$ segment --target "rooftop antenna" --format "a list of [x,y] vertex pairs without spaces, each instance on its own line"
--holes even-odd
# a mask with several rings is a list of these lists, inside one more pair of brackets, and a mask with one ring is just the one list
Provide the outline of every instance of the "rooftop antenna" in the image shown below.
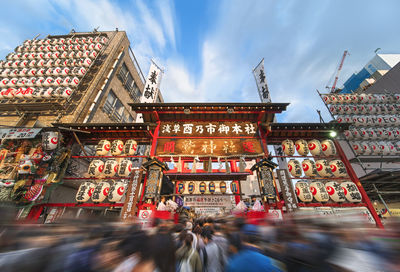
[[375,49],[374,53],[377,54],[378,51],[382,49],[380,48],[376,48],[378,49]]
[[317,109],[318,110],[316,110],[319,116],[320,122],[321,123],[325,123],[325,122],[321,114],[321,111]]
[[94,28],[93,32],[95,33],[99,31],[98,30],[100,26],[96,27],[98,28]]
[[42,34],[38,34],[32,39],[35,40]]

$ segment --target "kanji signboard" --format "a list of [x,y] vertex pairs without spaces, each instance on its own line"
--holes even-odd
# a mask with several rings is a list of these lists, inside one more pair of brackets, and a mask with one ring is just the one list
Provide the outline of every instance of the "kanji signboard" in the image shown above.
[[184,122],[180,123],[174,122],[161,123],[161,125],[159,137],[172,137],[176,136],[183,137],[238,137],[254,137],[257,135],[257,131],[258,127],[256,123],[248,122]]
[[255,155],[262,154],[263,150],[258,139],[159,139],[156,150],[156,155],[199,155],[218,156],[241,155]]

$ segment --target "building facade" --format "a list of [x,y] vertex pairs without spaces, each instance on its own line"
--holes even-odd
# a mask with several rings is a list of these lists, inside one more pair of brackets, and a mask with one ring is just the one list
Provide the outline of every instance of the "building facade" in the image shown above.
[[[107,31],[105,32],[72,32],[66,35],[50,35],[43,39],[27,40],[6,57],[6,60],[0,62],[1,69],[0,122],[3,126],[16,127],[34,127],[49,126],[53,123],[113,123],[133,123],[137,115],[129,108],[128,103],[139,102],[144,88],[145,79],[130,47],[130,43],[125,31]],[[164,101],[159,91],[158,103]]]

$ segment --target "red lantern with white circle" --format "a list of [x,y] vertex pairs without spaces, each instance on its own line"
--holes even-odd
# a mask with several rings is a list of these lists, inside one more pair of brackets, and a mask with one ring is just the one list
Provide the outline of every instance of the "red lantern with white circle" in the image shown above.
[[133,164],[132,161],[128,160],[129,159],[125,159],[120,162],[120,163],[118,171],[118,175],[122,177],[128,177],[132,171]]
[[350,105],[351,113],[352,114],[361,114],[360,109],[358,105]]
[[36,77],[29,77],[27,82],[26,85],[26,86],[31,87],[35,86],[36,81]]
[[118,140],[114,140],[112,143],[110,151],[113,156],[116,156],[121,154],[123,150],[124,145],[123,142],[124,141]]
[[319,140],[313,139],[308,142],[308,148],[310,152],[313,156],[320,156],[322,152],[322,146]]
[[81,51],[82,50],[80,45],[78,44],[76,45],[75,45],[73,50],[76,51]]
[[53,68],[49,67],[51,68],[49,68],[45,71],[45,75],[50,76],[54,75],[53,74]]
[[361,143],[362,150],[361,154],[366,155],[371,155],[372,153],[372,149],[370,145],[369,146],[369,142],[361,142],[360,145]]
[[9,78],[8,80],[8,78],[4,78],[2,79],[1,80],[1,84],[0,82],[1,87],[8,87]]
[[23,98],[24,96],[25,88],[20,87],[20,88],[17,89],[15,93],[14,91],[14,97],[19,98]]
[[96,51],[93,51],[89,52],[89,53],[88,57],[92,59],[95,59],[97,56],[97,52]]
[[396,139],[400,138],[400,129],[398,128],[392,128],[392,133],[394,137],[394,139]]
[[54,150],[58,147],[59,141],[59,133],[54,131],[50,131],[42,133],[42,149],[50,151],[50,150]]
[[380,154],[385,155],[389,155],[391,152],[388,142],[383,141],[379,141],[381,142],[378,142],[378,145],[380,150]]
[[105,162],[103,174],[106,177],[114,177],[118,171],[118,162],[115,160],[108,160]]
[[369,135],[365,128],[362,128],[362,127],[358,129],[362,138],[364,139],[368,139],[369,137]]
[[389,146],[390,154],[391,155],[397,154],[397,150],[396,145],[392,142],[387,142],[388,146]]
[[104,166],[105,166],[103,161],[99,160],[92,160],[89,166],[88,171],[88,175],[91,177],[100,177],[102,174],[104,170]]
[[15,69],[10,72],[10,76],[15,77],[19,76],[19,70],[17,69]]
[[354,127],[350,129],[350,133],[351,133],[353,138],[356,139],[362,138],[361,137],[360,133],[357,128]]
[[108,40],[106,37],[101,37],[100,39],[100,43],[105,44],[109,41]]
[[42,82],[42,86],[48,87],[53,85],[54,81],[55,80],[51,77],[47,77],[43,83]]
[[135,155],[135,154],[137,150],[137,142],[135,140],[131,139],[130,139],[126,141],[124,148],[124,153],[127,155]]
[[86,67],[90,67],[92,63],[92,60],[89,58],[87,58],[83,61],[82,65]]
[[362,196],[360,192],[355,183],[351,182],[343,182],[342,181],[341,186],[344,192],[346,200],[353,203],[357,203],[362,201]]
[[303,181],[298,181],[295,186],[296,194],[298,198],[301,202],[310,202],[313,200],[313,196],[310,190],[309,185],[307,182]]
[[318,175],[322,177],[330,177],[332,176],[332,172],[331,171],[330,166],[327,160],[318,160],[315,162]]
[[337,177],[347,177],[347,172],[344,163],[340,160],[333,160],[329,163],[330,165],[331,171],[334,176]]
[[317,182],[312,182],[310,185],[310,191],[312,194],[314,199],[319,202],[325,202],[329,201],[330,198],[329,195],[326,190],[325,186],[322,182],[316,181]]
[[60,76],[62,72],[62,69],[59,67],[57,67],[52,70],[52,75],[56,76]]
[[343,113],[348,115],[349,114],[355,114],[355,111],[354,113],[351,105],[344,105],[343,108]]
[[70,83],[70,86],[75,87],[77,87],[79,84],[79,79],[76,77],[72,78],[72,79]]
[[353,136],[351,132],[349,131],[351,130],[345,130],[343,133],[346,139],[349,140],[353,139]]
[[367,134],[369,139],[377,139],[378,136],[374,128],[366,128],[365,130]]
[[298,160],[290,159],[288,163],[288,169],[292,176],[295,177],[301,177],[302,175],[302,168],[300,162]]
[[334,202],[342,202],[346,201],[346,199],[343,188],[341,186],[338,182],[332,181],[331,182],[327,182],[325,185],[326,190],[330,197]]
[[96,186],[96,185],[90,182],[85,182],[81,184],[78,190],[75,198],[77,202],[81,202],[80,203],[89,201]]
[[86,69],[82,67],[80,67],[77,71],[75,75],[80,76],[82,76],[86,74]]
[[24,77],[21,78],[17,81],[16,86],[21,87],[25,86],[28,81],[28,79]]
[[14,61],[11,66],[13,68],[18,68],[20,64],[20,61],[16,60],[18,61]]
[[363,148],[361,144],[362,143],[357,142],[353,142],[352,145],[352,147],[356,154],[359,155],[363,154],[364,150],[363,152]]
[[59,77],[58,77],[54,80],[53,85],[54,86],[58,87],[62,86],[63,80],[63,78]]
[[295,142],[295,144],[297,153],[302,156],[307,156],[309,152],[308,145],[307,141],[303,140],[304,139],[300,139]]
[[325,104],[331,104],[331,100],[329,95],[323,95],[321,96]]
[[371,146],[372,155],[378,155],[380,154],[380,150],[379,145],[377,142],[369,142],[370,148]]
[[96,154],[102,156],[107,155],[110,150],[111,146],[111,143],[107,140],[101,140],[98,144],[96,148]]
[[110,188],[110,184],[107,182],[98,182],[96,186],[91,197],[92,201],[96,203],[103,202],[108,196]]
[[[10,78],[12,79],[8,82],[8,86],[11,87],[16,87],[19,80],[17,79],[19,78]],[[24,86],[22,85],[17,85],[20,86]]]
[[282,149],[284,153],[288,156],[293,156],[295,152],[295,148],[294,143],[292,140],[287,139],[282,142]]
[[67,87],[70,85],[71,81],[72,81],[70,77],[65,77],[63,81],[62,86]]
[[122,198],[125,192],[126,186],[124,183],[120,182],[114,182],[111,186],[110,191],[109,189],[108,200],[111,202],[119,202]]
[[33,97],[33,93],[35,90],[35,88],[31,87],[29,87],[25,89],[24,96],[25,99],[32,99]]
[[54,89],[52,88],[45,88],[41,95],[44,98],[49,98],[53,97],[53,95]]
[[43,77],[40,77],[36,78],[35,86],[40,87],[41,87],[45,80],[45,78]]
[[61,53],[57,51],[56,51],[52,54],[52,58],[55,59],[61,58],[60,57],[62,53]]
[[334,115],[335,115],[339,114],[338,107],[336,105],[333,105],[329,106],[329,111]]
[[327,139],[321,142],[322,150],[323,155],[327,156],[331,156],[336,155],[336,148],[332,140]]
[[316,165],[314,161],[312,160],[306,159],[302,161],[302,167],[304,174],[308,177],[316,177],[317,175]]

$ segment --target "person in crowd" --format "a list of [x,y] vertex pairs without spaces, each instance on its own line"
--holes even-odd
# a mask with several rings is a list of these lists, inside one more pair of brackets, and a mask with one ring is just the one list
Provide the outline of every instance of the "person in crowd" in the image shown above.
[[[259,271],[257,272],[266,271],[282,271],[272,260],[263,254],[259,246],[256,244],[259,238],[257,226],[253,225],[246,225],[242,227],[241,238],[242,242],[238,250],[237,246],[233,245],[231,246],[238,252],[232,256],[227,265],[226,271],[230,272],[234,272]],[[238,244],[236,241],[236,245]]]
[[218,246],[213,240],[213,232],[211,228],[207,226],[203,228],[202,236],[205,246],[201,251],[200,253],[203,264],[203,271],[208,272],[216,272],[223,271],[224,269],[224,264],[223,255],[222,251]]
[[188,271],[197,272],[202,272],[203,267],[200,258],[199,254],[196,249],[192,244],[193,244],[193,235],[187,232],[184,243],[176,252],[177,267],[179,272],[190,272]]
[[186,229],[187,233],[192,235],[193,237],[192,247],[196,249],[197,248],[198,240],[197,236],[192,232],[193,225],[192,222],[188,221],[187,223],[186,221],[185,231]]
[[171,235],[166,228],[160,228],[158,233],[154,234],[151,238],[149,242],[149,246],[151,250],[151,254],[157,271],[162,272],[175,272],[175,253],[176,249],[174,241]]

